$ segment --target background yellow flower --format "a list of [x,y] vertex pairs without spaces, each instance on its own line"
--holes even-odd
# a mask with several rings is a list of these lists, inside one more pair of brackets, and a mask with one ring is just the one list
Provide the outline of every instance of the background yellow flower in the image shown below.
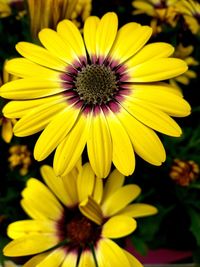
[[90,14],[91,10],[91,0],[47,0],[43,1],[39,0],[28,0],[28,4],[30,20],[31,31],[33,39],[37,39],[39,31],[44,28],[49,28],[56,29],[58,22],[64,19],[69,19],[73,21],[77,26],[81,27],[83,23]]
[[157,209],[151,205],[140,203],[131,204],[132,201],[137,198],[141,191],[140,187],[134,184],[124,185],[124,176],[115,169],[109,176],[104,186],[102,179],[96,177],[89,163],[85,163],[82,167],[79,162],[77,166],[66,176],[61,178],[56,176],[52,168],[47,165],[42,166],[41,172],[47,186],[35,178],[28,180],[26,188],[22,191],[22,199],[21,203],[23,208],[32,219],[19,221],[10,224],[8,228],[8,236],[13,239],[4,249],[4,255],[18,257],[16,256],[36,255],[23,265],[24,267],[45,266],[87,266],[96,267],[95,261],[97,261],[99,267],[104,267],[107,265],[119,267],[123,266],[128,267],[141,267],[142,265],[130,254],[119,247],[112,239],[120,238],[130,234],[136,229],[136,222],[135,218],[152,215],[157,213]]

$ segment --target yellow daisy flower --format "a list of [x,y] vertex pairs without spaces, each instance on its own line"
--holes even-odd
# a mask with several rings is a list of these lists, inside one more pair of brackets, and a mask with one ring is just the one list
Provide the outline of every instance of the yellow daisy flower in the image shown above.
[[[194,49],[195,48],[191,45],[186,47],[184,46],[180,43],[176,48],[174,53],[173,56],[179,58],[183,60],[187,63],[188,67],[192,66],[196,66],[199,64],[191,55]],[[172,79],[170,79],[170,83],[174,86],[179,87],[179,86],[177,83],[177,82],[185,85],[188,85],[190,81],[190,79],[194,78],[198,77],[197,76],[196,72],[190,69],[188,69],[185,73]]]
[[151,22],[151,27],[153,28],[154,32],[154,33],[158,33],[162,31],[162,24],[165,23],[169,24],[170,26],[175,27],[177,23],[177,12],[175,8],[175,5],[178,0],[165,0],[167,1],[159,0],[133,0],[132,4],[135,10],[133,12],[134,15],[141,14],[146,14],[149,16],[153,17],[153,18]]
[[200,4],[198,1],[190,0],[181,0],[176,4],[176,8],[177,12],[183,15],[184,19],[190,30],[193,34],[198,34],[200,29]]
[[80,21],[84,22],[90,14],[91,10],[91,0],[47,0],[43,1],[39,0],[28,0],[28,6],[30,18],[31,31],[33,38],[37,38],[39,31],[44,28],[50,28],[55,29],[58,22],[64,19],[68,19],[73,20],[80,28]]
[[27,186],[23,191],[21,204],[26,213],[33,219],[19,221],[12,223],[8,226],[8,236],[13,240],[7,244],[3,251],[5,256],[9,256],[14,257],[32,255],[37,254],[22,266],[27,267],[44,266],[81,267],[86,266],[95,267],[97,262],[99,267],[111,266],[120,267],[141,267],[142,265],[132,256],[118,246],[112,239],[120,238],[128,235],[136,229],[136,218],[156,214],[158,209],[150,205],[141,203],[136,203],[130,204],[133,200],[137,198],[141,191],[140,187],[134,184],[124,185],[124,176],[115,169],[109,176],[103,186],[103,179],[96,177],[89,163],[84,164],[82,167],[80,163],[69,174],[61,178],[56,176],[52,168],[47,165],[41,166],[41,173],[47,185],[34,178],[28,179]]
[[57,175],[65,175],[74,167],[86,146],[89,160],[92,167],[98,177],[105,177],[109,174],[112,162],[119,171],[127,176],[133,173],[135,166],[134,151],[149,163],[159,166],[166,159],[165,151],[161,142],[153,130],[172,136],[181,136],[181,129],[170,116],[180,117],[190,115],[190,106],[177,91],[165,83],[158,82],[183,74],[188,68],[185,62],[176,58],[167,58],[175,51],[170,44],[160,42],[145,45],[152,33],[152,29],[134,22],[126,24],[117,32],[118,20],[116,14],[111,12],[100,18],[92,16],[87,19],[84,26],[84,41],[79,31],[71,21],[65,20],[59,23],[56,31],[49,29],[43,29],[38,35],[45,48],[25,42],[18,43],[16,47],[19,53],[25,57],[10,60],[7,65],[7,71],[23,78],[3,85],[0,90],[1,97],[15,100],[8,103],[3,110],[4,115],[9,118],[21,118],[14,127],[15,136],[27,136],[43,130],[34,148],[34,156],[36,160],[41,161],[47,157],[56,149],[54,157],[54,168]]

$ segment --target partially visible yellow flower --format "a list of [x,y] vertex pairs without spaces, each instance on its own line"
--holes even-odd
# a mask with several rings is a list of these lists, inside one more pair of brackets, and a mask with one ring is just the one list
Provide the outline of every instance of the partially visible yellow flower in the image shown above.
[[149,16],[153,17],[153,18],[150,25],[153,29],[155,34],[161,32],[163,24],[168,24],[173,27],[175,27],[177,23],[177,12],[175,8],[175,5],[178,0],[165,0],[167,1],[159,0],[135,0],[131,3],[135,9],[132,14],[146,14]]
[[28,5],[30,17],[31,31],[33,38],[37,39],[39,31],[44,28],[49,28],[56,29],[58,22],[64,19],[69,19],[75,22],[76,25],[80,27],[82,24],[90,14],[91,10],[91,0],[47,0],[43,1],[39,0],[28,0]]
[[100,267],[110,266],[115,267],[142,267],[138,260],[127,252],[118,246],[112,239],[116,239],[121,238],[130,234],[136,229],[136,222],[135,218],[152,215],[157,213],[157,209],[153,206],[141,203],[130,203],[137,198],[141,191],[140,187],[134,184],[124,185],[124,176],[115,169],[109,176],[104,185],[102,179],[96,177],[89,163],[87,163],[82,166],[80,164],[76,167],[66,176],[61,178],[56,176],[52,168],[47,165],[42,166],[41,172],[47,186],[40,181],[34,178],[29,179],[27,186],[23,191],[21,205],[25,211],[32,219],[19,221],[12,223],[8,226],[8,235],[12,240],[3,250],[4,255],[13,257],[35,255],[23,267],[47,266],[80,267],[86,266],[96,267],[95,259]]
[[146,44],[152,33],[152,28],[133,22],[126,24],[118,30],[118,19],[115,13],[109,12],[100,19],[95,16],[90,16],[84,24],[83,37],[77,27],[69,20],[64,20],[59,23],[56,31],[49,29],[43,29],[39,34],[40,40],[44,47],[25,42],[18,43],[16,47],[19,53],[26,58],[11,59],[7,65],[7,71],[23,78],[6,84],[0,88],[1,96],[12,100],[3,109],[4,116],[11,118],[20,118],[14,128],[15,135],[20,137],[27,136],[42,131],[36,143],[34,150],[34,158],[40,162],[46,158],[56,149],[54,157],[54,169],[57,175],[64,175],[72,170],[85,149],[92,167],[98,177],[106,177],[110,171],[112,162],[119,171],[127,176],[134,172],[135,164],[135,152],[149,163],[159,166],[166,158],[164,147],[154,130],[172,136],[180,136],[182,132],[180,127],[170,116],[183,117],[190,114],[191,107],[176,90],[163,81],[180,75],[187,70],[187,64],[182,60],[171,57],[175,49],[169,44],[161,42]]
[[[7,143],[11,143],[10,142],[13,136],[13,127],[17,121],[15,118],[9,119],[2,115],[1,114],[0,119],[1,135],[2,139]],[[6,70],[5,66],[7,62],[7,59],[4,63],[3,68],[2,78],[0,80],[0,85],[2,85],[7,82],[12,81],[16,79],[17,79],[17,77],[13,75],[8,73]],[[3,101],[3,99],[0,99],[0,101]]]
[[171,167],[171,169],[169,175],[171,178],[173,180],[178,184],[182,186],[187,186],[192,182],[193,182],[199,177],[200,173],[200,169],[198,164],[191,160],[187,161],[185,160],[175,159]]
[[16,6],[19,7],[18,10],[19,11],[17,17],[18,18],[19,18],[25,14],[25,12],[23,4],[23,0],[0,0],[0,18],[8,17],[8,16],[12,15],[12,6]]
[[188,27],[193,34],[199,34],[200,32],[200,4],[198,1],[190,0],[182,0],[177,2],[176,7],[177,12],[183,15],[185,21],[188,26]]
[[2,18],[10,16],[12,13],[12,12],[11,8],[9,4],[10,4],[10,1],[8,0],[0,0],[0,18]]
[[13,169],[17,167],[19,168],[19,171],[21,175],[26,175],[28,172],[28,170],[32,162],[31,157],[31,153],[26,145],[14,145],[10,147],[9,152],[11,154],[8,159],[9,163],[11,169]]
[[[176,48],[174,53],[173,56],[179,58],[183,60],[187,63],[188,67],[192,66],[196,66],[199,64],[191,55],[194,49],[195,48],[191,45],[186,47],[184,46],[180,43]],[[175,86],[178,87],[180,86],[177,83],[177,82],[185,85],[188,85],[190,81],[190,79],[198,77],[194,70],[188,69],[185,73],[172,79],[170,79],[170,83]]]

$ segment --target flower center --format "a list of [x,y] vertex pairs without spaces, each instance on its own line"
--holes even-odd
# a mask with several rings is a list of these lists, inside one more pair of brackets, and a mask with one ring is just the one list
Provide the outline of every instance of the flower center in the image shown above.
[[93,243],[94,244],[99,239],[101,231],[101,227],[100,227],[90,220],[84,216],[78,211],[72,219],[67,223],[66,228],[66,234],[72,246],[80,246],[84,247],[88,245],[89,243]]
[[78,93],[80,97],[85,103],[90,104],[99,104],[106,103],[111,100],[114,94],[117,89],[117,78],[115,74],[110,68],[103,65],[99,65],[91,64],[93,65],[88,65],[81,70],[77,75],[75,83],[76,88]]

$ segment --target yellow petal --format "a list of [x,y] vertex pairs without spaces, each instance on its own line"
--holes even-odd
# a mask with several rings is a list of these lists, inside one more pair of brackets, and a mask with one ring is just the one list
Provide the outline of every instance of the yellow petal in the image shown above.
[[83,151],[87,141],[90,128],[90,123],[91,117],[90,115],[86,116],[81,115],[69,134],[67,136],[59,145],[56,150],[53,164],[54,170],[57,175],[64,175],[71,171],[72,169],[78,161]]
[[94,257],[91,251],[89,250],[86,250],[82,251],[79,262],[78,267],[96,267],[95,260],[94,262]]
[[165,58],[168,57],[173,54],[174,50],[174,47],[168,43],[156,42],[157,43],[152,43],[145,46],[135,55],[131,59],[126,62],[126,66],[128,66],[128,68],[133,68],[133,67],[148,61],[157,59],[161,58]]
[[8,143],[10,142],[13,136],[13,129],[12,122],[8,119],[7,119],[3,122],[2,129],[2,137],[5,142]]
[[42,133],[36,143],[34,150],[34,156],[36,160],[41,161],[45,159],[58,145],[66,136],[73,126],[77,118],[79,113],[79,109],[70,106],[66,108],[56,116],[54,118],[48,125]]
[[66,255],[66,251],[61,247],[62,248],[58,248],[54,250],[38,264],[37,263],[37,267],[47,267],[51,266],[53,267],[53,266],[57,267],[61,265]]
[[107,177],[110,171],[112,160],[112,142],[108,125],[102,110],[99,110],[100,114],[95,115],[94,113],[91,123],[90,132],[90,134],[87,143],[87,150],[90,163],[95,172],[95,173],[98,177],[103,178]]
[[[132,56],[147,42],[150,37],[152,33],[152,29],[150,27],[146,26],[141,26],[140,24],[132,22],[125,25],[118,31],[117,36],[111,51],[109,55],[113,60],[116,60],[120,62],[118,63],[122,63]],[[123,41],[126,40],[126,42]]]
[[133,11],[134,13],[132,14],[139,14],[146,13],[151,16],[154,11],[155,13],[152,3],[153,3],[155,2],[150,3],[152,2],[148,3],[150,2],[144,2],[140,0],[138,1],[136,0],[132,2],[132,6],[133,6],[135,10]]
[[159,59],[153,60],[148,61],[129,69],[126,74],[130,75],[129,83],[130,82],[152,82],[169,79],[177,76],[183,73],[187,70],[187,66],[185,62],[182,60],[175,58],[161,58]]
[[31,61],[32,61],[38,64],[46,67],[52,69],[63,71],[66,69],[66,63],[60,60],[49,52],[49,51],[37,45],[26,42],[19,42],[16,46],[17,51],[23,56]]
[[77,56],[70,45],[68,43],[64,42],[62,38],[58,35],[58,33],[51,29],[46,29],[48,28],[41,30],[38,35],[41,42],[47,49],[51,53],[55,56],[57,57],[68,64],[71,64],[76,58],[78,61],[78,57]]
[[73,207],[77,205],[79,201],[77,189],[77,174],[75,175],[73,175],[72,170],[71,172],[64,176],[59,179],[62,179],[64,187],[66,194],[68,197],[68,205],[69,207]]
[[103,180],[100,178],[96,177],[95,182],[94,188],[92,196],[95,201],[96,201],[99,205],[102,199],[103,191]]
[[58,113],[65,109],[67,105],[64,101],[64,99],[56,97],[57,98],[52,98],[52,101],[34,108],[31,110],[24,116],[19,120],[18,120],[13,129],[14,132],[16,136],[20,137],[27,136],[34,134],[44,129],[54,118]]
[[160,91],[156,89],[158,88],[153,88],[153,86],[148,86],[150,87],[146,90],[142,90],[142,85],[138,85],[134,86],[134,98],[142,100],[148,103],[152,104],[157,108],[163,111],[172,116],[183,117],[189,115],[191,111],[191,108],[187,101],[182,98],[167,91]]
[[123,251],[127,258],[129,262],[131,267],[143,267],[143,265],[131,254],[125,250],[123,250]]
[[9,82],[5,84],[1,87],[0,94],[2,97],[10,99],[22,100],[27,99],[32,99],[49,96],[54,95],[58,93],[60,93],[66,90],[67,89],[63,88],[59,82],[48,80],[43,80],[45,79],[38,80],[34,77],[35,78],[31,77],[32,78],[20,79]]
[[[48,212],[44,212],[42,208],[42,211],[41,209],[37,209],[37,205],[31,203],[33,202],[29,199],[22,199],[20,202],[21,205],[26,214],[30,217],[37,220],[44,220],[48,219],[49,215],[49,213]],[[50,217],[51,219],[51,216]]]
[[134,151],[142,158],[148,162],[154,165],[158,166],[162,164],[165,160],[166,159],[166,155],[165,150],[160,140],[154,131],[137,120],[127,112],[125,110],[119,114],[118,113],[118,117],[124,126],[128,133],[131,141],[133,145]]
[[55,234],[56,232],[56,224],[53,222],[49,220],[21,220],[23,221],[19,221],[9,224],[7,231],[8,236],[13,239],[19,238],[25,236],[29,234],[36,234],[41,233],[41,234],[45,233],[46,234],[50,233]]
[[52,101],[53,100],[63,99],[63,96],[61,95],[57,95],[55,96],[51,96],[46,98],[30,100],[20,101],[22,100],[16,101],[11,101],[6,104],[2,110],[5,117],[10,118],[20,118],[28,113],[34,108],[44,104],[46,104]]
[[5,246],[3,250],[4,255],[7,256],[13,257],[18,256],[25,256],[34,254],[42,252],[53,247],[58,244],[59,240],[57,237],[51,234],[35,234],[33,235],[28,235],[24,237],[22,237],[12,241]]
[[[85,44],[89,55],[91,59],[92,60],[96,55],[96,33],[100,20],[98,17],[94,16],[91,16],[87,18],[84,25],[83,31]],[[95,62],[95,59],[94,60]]]
[[79,204],[79,209],[84,216],[85,216],[92,221],[99,225],[101,225],[103,220],[102,212],[100,207],[92,197],[89,196]]
[[27,187],[22,191],[22,195],[25,200],[35,209],[39,211],[38,212],[42,213],[45,217],[53,220],[57,220],[61,218],[62,216],[63,208],[61,205],[49,189],[42,183],[38,180],[33,178],[30,178],[27,183]]
[[[87,198],[87,197],[92,195],[93,190],[95,181],[95,175],[92,169],[90,164],[89,163],[85,163],[82,168],[78,176],[77,183],[77,187],[79,200],[80,202]],[[88,186],[85,186],[86,185]]]
[[112,241],[108,239],[104,238],[105,239],[102,239],[98,242],[97,247],[95,251],[96,257],[98,263],[98,267],[123,267],[132,267],[129,263],[129,261],[123,251],[117,244]]
[[30,267],[37,266],[37,264],[38,264],[51,252],[46,252],[48,253],[42,253],[37,255],[33,257],[24,264],[23,267]]
[[123,174],[122,174],[116,169],[114,169],[106,180],[106,181],[103,192],[103,201],[104,201],[111,195],[120,188],[121,188],[124,183],[125,178]]
[[73,48],[74,52],[80,59],[84,57],[85,59],[86,57],[86,53],[84,44],[83,39],[78,29],[74,24],[74,23],[69,20],[64,20],[60,22],[59,23],[57,26],[57,31],[58,33],[64,41],[65,42],[71,46]]
[[30,61],[24,58],[17,58],[9,60],[6,64],[6,70],[10,73],[19,77],[25,78],[32,77],[48,77],[53,80],[58,81],[60,80],[59,75],[60,77],[60,73],[50,69],[44,67]]
[[98,25],[98,27],[96,33],[96,53],[98,57],[102,57],[105,58],[108,54],[113,44],[116,37],[118,25],[118,20],[117,15],[113,12],[108,12],[102,17]]
[[77,265],[78,252],[74,251],[69,251],[71,252],[68,252],[63,263],[62,263],[61,267],[76,267]]
[[181,129],[175,121],[168,115],[160,110],[149,104],[147,107],[143,101],[134,99],[128,104],[123,104],[123,105],[132,115],[134,117],[141,122],[149,127],[154,129],[155,130],[163,133],[167,135],[172,136],[179,137],[182,133]]
[[122,125],[114,113],[110,111],[109,114],[106,114],[106,118],[110,131],[112,139],[113,147],[113,162],[115,166],[120,172],[126,176],[127,176],[133,173],[135,166],[135,159],[132,145],[129,137],[127,133]]
[[72,205],[70,197],[67,193],[64,186],[63,181],[61,178],[56,176],[54,171],[53,168],[47,165],[43,165],[40,170],[43,178],[46,183],[48,186],[60,200],[63,204],[67,206],[71,206]]
[[135,220],[128,216],[118,215],[111,217],[103,226],[102,232],[102,236],[108,238],[120,238],[126,236],[130,234],[135,230],[137,225]]
[[130,184],[132,185],[125,185],[125,186],[120,188],[108,197],[102,204],[102,208],[103,214],[105,217],[109,217],[115,214],[124,208],[131,202],[136,198],[137,198],[141,191],[140,187],[136,185]]
[[129,216],[134,218],[143,217],[156,214],[158,212],[157,208],[153,206],[148,204],[138,203],[134,203],[129,205],[119,212],[120,215],[124,215]]

